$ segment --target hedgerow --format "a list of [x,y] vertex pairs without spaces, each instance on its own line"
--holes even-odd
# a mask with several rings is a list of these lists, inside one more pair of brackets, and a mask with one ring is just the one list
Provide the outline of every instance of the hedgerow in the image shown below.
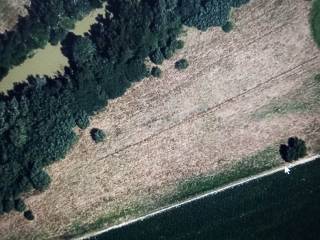
[[[49,164],[64,157],[73,144],[78,140],[73,128],[77,125],[81,128],[85,128],[89,125],[88,117],[104,108],[109,100],[122,95],[131,84],[151,74],[144,61],[150,57],[153,62],[158,63],[162,62],[164,58],[169,58],[175,51],[183,46],[183,42],[177,40],[184,24],[202,29],[212,26],[223,24],[228,17],[230,7],[248,1],[206,0],[208,1],[184,0],[109,0],[105,17],[100,16],[97,22],[85,36],[78,36],[69,33],[62,43],[63,47],[63,53],[68,57],[70,66],[65,68],[65,72],[53,77],[30,76],[26,82],[18,85],[6,95],[0,94],[0,212],[8,212],[14,208],[15,201],[20,201],[22,193],[34,189],[42,191],[49,186],[50,178],[43,168]],[[49,26],[59,20],[54,20],[54,14],[51,20],[50,14],[41,19],[46,25],[33,26],[46,40]],[[21,53],[14,61],[1,55],[1,66],[7,67],[15,63],[21,62],[27,52],[22,48]],[[18,37],[11,43],[15,46],[20,44],[22,39]],[[35,42],[33,47],[43,44],[42,37]],[[43,12],[46,7],[45,3],[39,5],[39,12]],[[8,46],[0,51],[11,51]],[[61,1],[55,0],[58,8]]]

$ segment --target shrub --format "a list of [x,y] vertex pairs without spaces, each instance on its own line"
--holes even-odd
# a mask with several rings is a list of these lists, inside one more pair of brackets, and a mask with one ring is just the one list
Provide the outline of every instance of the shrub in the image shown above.
[[35,217],[34,216],[31,210],[28,210],[24,212],[24,216],[27,220],[31,221],[34,220]]
[[151,75],[155,77],[159,77],[157,78],[161,77],[162,73],[161,69],[158,67],[153,67],[151,71]]
[[26,206],[23,200],[19,198],[20,199],[15,200],[15,209],[20,212],[22,212],[26,210]]
[[229,21],[227,23],[222,26],[222,30],[227,33],[231,31],[233,28],[233,23]]
[[90,133],[91,133],[91,136],[92,138],[96,143],[103,142],[106,136],[106,135],[103,130],[97,128],[93,128]]
[[185,59],[180,59],[182,60],[178,60],[175,64],[175,68],[179,70],[181,70],[186,69],[189,65],[188,61]]
[[284,161],[289,162],[293,161],[294,160],[298,160],[298,159],[303,157],[306,156],[307,152],[307,150],[305,142],[303,140],[296,137],[290,137],[288,140],[288,145],[282,144],[280,145],[279,152]]

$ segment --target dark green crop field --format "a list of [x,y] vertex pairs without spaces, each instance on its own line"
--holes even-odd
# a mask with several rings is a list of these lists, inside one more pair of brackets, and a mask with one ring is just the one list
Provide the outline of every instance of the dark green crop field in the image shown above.
[[101,240],[179,240],[216,240],[220,239],[263,240],[285,239],[292,240],[320,240],[320,158],[318,160],[293,168],[290,175],[281,172],[256,180],[247,183],[197,201],[192,202],[175,209],[133,224],[103,234],[95,238]]

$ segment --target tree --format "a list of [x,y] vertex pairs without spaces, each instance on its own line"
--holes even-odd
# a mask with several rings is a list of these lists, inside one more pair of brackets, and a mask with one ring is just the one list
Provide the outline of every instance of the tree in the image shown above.
[[22,147],[26,144],[27,140],[27,133],[25,125],[21,118],[16,123],[14,128],[10,129],[9,133],[9,137],[11,141],[17,148],[21,148]]
[[9,70],[9,69],[5,67],[1,67],[0,65],[0,82],[2,78],[3,78],[8,74]]
[[26,206],[23,200],[19,198],[20,199],[15,200],[15,209],[19,212],[24,212],[26,210]]
[[8,122],[9,125],[13,125],[19,115],[19,104],[15,96],[8,102],[7,106]]
[[27,220],[31,221],[34,220],[35,217],[34,216],[31,210],[28,210],[24,212],[24,216]]
[[287,162],[290,162],[294,160],[298,160],[298,159],[303,157],[306,156],[307,152],[307,150],[305,142],[303,140],[296,137],[290,137],[288,140],[288,145],[282,144],[280,145],[279,152],[283,160]]
[[151,75],[158,78],[161,77],[162,72],[160,68],[158,67],[153,67],[151,71]]
[[13,201],[12,197],[8,198],[7,198],[3,200],[3,211],[7,213],[8,213],[12,210],[14,209],[14,199]]
[[92,138],[96,143],[103,142],[106,136],[106,135],[103,130],[97,128],[93,128],[90,132]]
[[1,135],[8,129],[9,125],[6,118],[6,106],[5,102],[1,101],[0,102],[0,135]]
[[233,28],[233,23],[229,21],[227,22],[222,26],[222,30],[227,33],[231,31]]
[[36,190],[43,191],[47,189],[50,184],[51,180],[48,174],[43,170],[37,167],[33,167],[33,170],[32,168],[30,179],[33,186]]
[[76,122],[77,126],[81,129],[86,129],[89,125],[90,123],[88,114],[84,111],[81,111],[76,120]]
[[184,46],[184,41],[180,40],[178,40],[177,42],[176,40],[176,44],[175,48],[178,49],[182,49]]
[[164,62],[164,57],[160,49],[159,48],[157,49],[150,54],[150,60],[155,64],[162,64],[163,60]]
[[186,69],[189,65],[188,61],[185,59],[181,59],[179,60],[175,63],[175,67],[176,69],[181,70]]

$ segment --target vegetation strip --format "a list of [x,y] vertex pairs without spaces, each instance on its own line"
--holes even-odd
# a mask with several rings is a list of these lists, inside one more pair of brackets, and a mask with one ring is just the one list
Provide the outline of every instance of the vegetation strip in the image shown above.
[[319,159],[320,155],[316,155],[311,157],[302,159],[295,162],[278,167],[247,178],[242,179],[232,183],[228,184],[227,185],[214,190],[195,197],[179,203],[173,205],[159,210],[138,218],[116,225],[103,230],[92,233],[87,234],[81,237],[75,239],[79,240],[93,238],[101,234],[109,232],[113,230],[121,228],[128,225],[143,221],[147,219],[171,210],[180,207],[189,203],[194,202],[212,195],[214,195],[243,184],[271,175],[275,173],[283,171],[287,168],[291,169],[297,166],[299,166],[315,160]]

